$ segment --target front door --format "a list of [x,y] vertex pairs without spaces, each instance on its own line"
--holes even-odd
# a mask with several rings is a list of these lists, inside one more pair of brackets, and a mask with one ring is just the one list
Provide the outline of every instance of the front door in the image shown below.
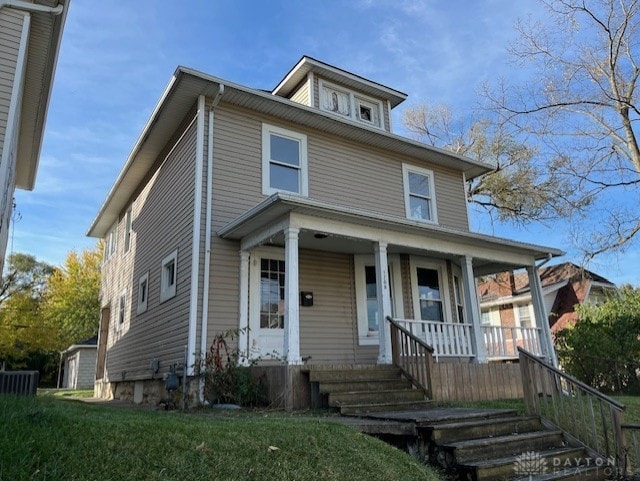
[[249,324],[250,354],[251,358],[262,357],[273,357],[278,358],[282,356],[284,344],[284,308],[285,268],[284,253],[283,249],[271,248],[262,248],[252,251],[250,269],[250,315]]

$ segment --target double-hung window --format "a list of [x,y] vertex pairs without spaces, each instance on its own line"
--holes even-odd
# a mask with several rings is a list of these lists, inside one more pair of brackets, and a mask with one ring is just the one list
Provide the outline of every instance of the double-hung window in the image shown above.
[[427,169],[407,165],[403,164],[404,191],[406,214],[408,218],[428,222],[437,223],[437,217],[435,197],[434,179],[433,172]]
[[304,196],[308,196],[307,151],[307,137],[302,134],[277,127],[263,124],[262,135],[262,178],[263,194],[270,195],[276,192],[290,192]]
[[160,302],[168,300],[176,295],[177,273],[177,250],[176,250],[163,259],[161,270],[161,281]]

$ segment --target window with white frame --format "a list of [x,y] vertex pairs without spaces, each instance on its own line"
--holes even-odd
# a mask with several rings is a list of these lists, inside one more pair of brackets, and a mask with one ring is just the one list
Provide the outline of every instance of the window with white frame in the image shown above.
[[457,319],[459,323],[465,323],[464,314],[464,300],[463,296],[462,287],[461,277],[459,275],[453,274],[454,294],[457,313]]
[[403,164],[404,193],[406,214],[408,218],[428,222],[437,223],[437,215],[435,197],[434,176],[432,171],[427,169],[407,165]]
[[533,327],[532,323],[531,306],[530,304],[523,304],[517,306],[517,310],[520,327],[524,327],[526,328]]
[[162,260],[161,275],[161,279],[160,302],[166,301],[176,295],[177,273],[177,249]]
[[126,212],[124,225],[125,223],[124,246],[124,253],[128,252],[130,248],[131,235],[132,219],[132,208],[130,207]]
[[104,242],[105,242],[104,247],[104,254],[103,261],[105,262],[115,254],[117,249],[117,222],[110,230],[105,237]]
[[375,127],[383,128],[382,116],[383,108],[381,101],[345,89],[323,80],[319,80],[320,102],[320,108],[325,111],[340,115]]
[[139,280],[138,283],[137,308],[137,313],[140,314],[147,311],[148,302],[149,282],[149,275],[147,271]]
[[126,292],[122,292],[119,298],[118,311],[118,317],[117,328],[119,331],[123,327],[125,322],[126,304]]
[[481,314],[481,324],[484,325],[491,325],[491,315],[490,311],[482,311]]
[[263,124],[262,133],[262,180],[263,194],[270,195],[276,192],[290,192],[304,196],[308,196],[307,149],[307,139],[306,135],[266,124]]

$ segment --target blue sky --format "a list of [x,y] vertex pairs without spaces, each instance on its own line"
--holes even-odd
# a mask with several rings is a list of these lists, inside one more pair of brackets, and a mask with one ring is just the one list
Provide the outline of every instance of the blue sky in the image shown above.
[[[403,134],[401,116],[404,109],[424,102],[449,104],[459,113],[467,115],[477,105],[477,91],[485,80],[526,75],[510,62],[505,48],[515,36],[513,26],[517,17],[541,15],[541,8],[535,0],[485,0],[481,2],[426,0],[279,1],[207,0],[171,2],[165,0],[105,1],[71,0],[52,96],[36,186],[33,192],[16,191],[18,217],[9,247],[15,252],[27,252],[53,264],[62,264],[69,250],[92,247],[96,241],[84,236],[175,68],[180,64],[256,88],[271,89],[304,53],[407,93],[409,98],[395,110],[393,121],[396,133]],[[474,215],[473,230],[568,250],[567,260],[577,260],[564,228],[558,225],[537,226],[521,229],[491,223],[485,218]],[[640,249],[636,248],[619,257],[611,256],[599,259],[592,269],[614,281],[640,285]]]

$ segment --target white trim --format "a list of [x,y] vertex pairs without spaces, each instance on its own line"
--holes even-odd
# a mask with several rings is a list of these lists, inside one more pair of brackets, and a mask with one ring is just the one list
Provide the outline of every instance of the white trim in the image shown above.
[[[319,110],[343,118],[347,118],[353,121],[378,129],[385,130],[385,126],[384,113],[382,101],[347,87],[344,87],[322,79],[318,79],[319,99]],[[349,108],[349,113],[345,114],[324,108],[323,101],[325,96],[324,92],[325,88],[329,90],[333,90],[348,96]],[[369,107],[376,107],[378,111],[378,123],[361,119],[358,111],[359,101],[370,104]]]
[[[148,307],[149,287],[149,272],[147,272],[142,276],[138,279],[137,304],[136,314],[140,314],[146,312]],[[144,283],[145,285],[144,300],[141,300],[142,295],[142,287]]]
[[124,237],[123,244],[124,242],[123,251],[124,254],[128,253],[131,249],[132,220],[132,205],[127,210],[125,214],[124,222],[125,228]]
[[307,75],[307,83],[309,91],[309,106],[314,108],[315,104],[314,80],[314,74],[310,71]]
[[[162,260],[161,266],[160,287],[160,301],[161,303],[175,297],[176,293],[178,262],[178,250],[176,249]],[[174,262],[173,279],[169,279],[167,276],[168,274],[166,268],[170,262]],[[168,282],[172,280],[172,284]]]
[[[391,132],[393,131],[392,110],[391,104],[389,100],[386,101],[389,120],[387,128],[388,131]],[[383,116],[383,121],[384,119],[384,114]]]
[[[410,273],[412,297],[414,313],[414,317],[420,321],[420,304],[419,293],[417,289],[418,284],[417,279],[417,268],[423,268],[436,270],[438,277],[439,288],[441,292],[441,299],[443,311],[444,322],[453,322],[453,318],[451,312],[451,305],[449,293],[449,287],[448,278],[446,275],[446,264],[444,260],[427,258],[418,256],[410,256]],[[434,321],[432,318],[427,320]]]
[[[354,264],[356,307],[358,334],[358,341],[359,345],[379,345],[379,336],[378,332],[369,335],[366,300],[366,289],[365,266],[371,266],[375,267],[375,259],[373,254],[364,254],[360,255],[354,255]],[[400,258],[397,254],[388,255],[388,264],[391,275],[390,282],[393,296],[392,309],[392,317],[404,318],[404,311],[402,287],[402,282]]]
[[[286,192],[308,197],[308,172],[307,149],[307,136],[297,132],[264,123],[262,125],[262,193],[265,195],[271,195],[278,192]],[[299,148],[299,164],[297,167],[299,175],[298,182],[298,186],[299,192],[293,192],[271,187],[270,168],[272,161],[270,157],[270,139],[271,133],[298,142]],[[294,166],[286,165],[290,168],[297,168]]]
[[[457,265],[452,263],[452,280],[453,284],[452,286],[454,294],[454,304],[456,311],[454,316],[456,321],[466,323],[468,320],[468,311],[467,304],[464,293],[464,284],[462,272],[461,268]],[[457,311],[459,304],[462,308],[463,314],[463,320],[460,320]],[[456,277],[459,283],[458,286],[459,290],[456,290]]]
[[[420,222],[434,224],[438,224],[437,205],[434,175],[433,171],[428,169],[411,165],[412,164],[402,163],[404,197],[405,203],[405,213],[407,218]],[[430,198],[428,197],[430,209],[430,219],[426,219],[414,217],[411,216],[410,197],[413,194],[410,192],[409,177],[409,173],[414,173],[426,177],[429,181]]]
[[240,356],[240,362],[245,365],[248,365],[249,351],[249,289],[250,291],[249,274],[251,257],[249,252],[242,250],[240,251],[239,294],[239,318],[238,325],[239,331],[238,348]]

